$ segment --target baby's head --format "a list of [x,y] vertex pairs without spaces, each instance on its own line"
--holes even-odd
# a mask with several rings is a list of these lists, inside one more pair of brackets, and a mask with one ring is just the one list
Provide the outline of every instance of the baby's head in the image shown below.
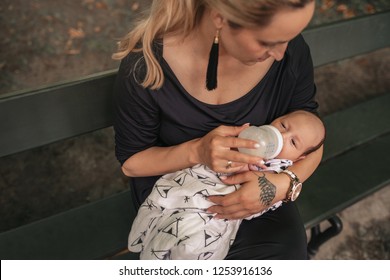
[[314,114],[303,110],[299,110],[280,117],[274,120],[271,125],[277,128],[281,132],[283,139],[283,147],[277,158],[289,159],[295,162],[301,159],[320,148],[324,141],[325,137],[325,127],[321,120]]

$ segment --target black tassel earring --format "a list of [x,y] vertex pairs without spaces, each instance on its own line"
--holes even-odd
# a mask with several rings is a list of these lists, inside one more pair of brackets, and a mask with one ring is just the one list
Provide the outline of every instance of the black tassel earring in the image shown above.
[[206,80],[206,87],[209,91],[213,90],[217,88],[217,73],[219,54],[219,30],[217,30],[210,52],[209,56],[209,60],[207,69]]

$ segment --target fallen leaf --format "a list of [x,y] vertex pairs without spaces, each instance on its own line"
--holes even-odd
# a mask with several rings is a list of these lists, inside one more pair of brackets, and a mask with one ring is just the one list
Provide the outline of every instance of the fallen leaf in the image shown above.
[[97,2],[95,5],[96,8],[99,9],[107,9],[107,4],[102,2]]
[[139,4],[138,2],[134,2],[131,7],[132,12],[133,11],[137,11],[138,10],[140,5]]
[[336,11],[343,13],[344,11],[348,10],[348,8],[345,4],[341,4],[337,6]]
[[44,19],[45,19],[50,22],[52,22],[54,19],[54,17],[50,15],[46,15],[45,17],[44,15]]
[[352,10],[349,9],[343,12],[343,17],[346,19],[348,19],[356,16],[356,13]]
[[65,49],[67,49],[67,50],[72,48],[73,42],[73,40],[72,39],[68,39],[66,43],[65,44]]
[[73,28],[69,28],[68,31],[68,33],[71,39],[78,38],[84,38],[85,36],[85,32],[80,28],[77,29]]
[[375,13],[376,11],[375,7],[371,4],[366,4],[364,8],[365,12],[371,14]]
[[75,55],[80,54],[80,50],[72,49],[68,50],[66,50],[65,53],[71,55]]
[[322,10],[327,10],[331,8],[335,5],[335,1],[333,0],[323,0],[321,7]]

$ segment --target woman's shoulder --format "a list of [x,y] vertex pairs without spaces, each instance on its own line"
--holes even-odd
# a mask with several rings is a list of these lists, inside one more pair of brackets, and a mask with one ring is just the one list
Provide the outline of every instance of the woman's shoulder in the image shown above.
[[302,34],[298,34],[296,37],[291,40],[289,44],[289,48],[297,51],[301,49],[302,48],[306,48],[307,46],[307,44]]
[[288,62],[293,72],[296,73],[302,71],[304,71],[307,67],[311,68],[313,67],[312,62],[311,55],[309,47],[301,34],[299,35],[289,42],[288,47],[286,51],[286,55],[288,59]]
[[[121,60],[118,73],[119,76],[131,77],[133,79],[138,83],[142,82],[146,76],[147,71],[147,67],[144,56],[144,53],[140,47],[141,46],[137,46],[137,48],[129,53]],[[155,56],[157,60],[161,62],[162,56],[162,48],[161,43],[155,41],[152,45],[152,51]]]
[[287,53],[292,56],[306,55],[310,54],[310,51],[308,46],[302,35],[303,34],[300,34],[297,36],[289,42],[287,50]]
[[[141,46],[137,45],[136,49],[128,53],[121,61],[121,66],[127,68],[129,67],[131,71],[137,70],[144,70],[146,69],[146,65],[144,57],[144,53]],[[162,45],[160,41],[154,41],[152,44],[152,51],[157,60],[160,61],[162,57]]]

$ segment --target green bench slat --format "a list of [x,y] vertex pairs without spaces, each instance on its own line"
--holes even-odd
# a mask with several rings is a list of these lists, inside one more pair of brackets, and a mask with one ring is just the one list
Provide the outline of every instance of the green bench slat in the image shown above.
[[366,142],[379,136],[390,132],[390,94],[388,93],[361,103],[347,109],[342,110],[325,117],[324,122],[327,129],[327,133],[324,151],[323,162],[358,145]]
[[298,206],[306,227],[309,228],[328,218],[384,186],[390,183],[390,133],[339,156],[334,160],[323,163],[309,179],[304,184],[304,188],[298,202]]
[[114,82],[116,75],[116,71],[109,71],[104,73],[100,73],[80,80],[52,86],[36,90],[12,94],[8,96],[1,96],[0,101],[0,130],[2,134],[0,138],[0,157],[52,143],[58,141],[90,132],[107,127],[112,125],[112,91]]
[[119,251],[127,246],[127,237],[131,227],[131,223],[135,216],[135,210],[130,195],[130,191],[126,191],[103,200],[80,207],[0,234],[0,259],[101,259],[106,257]]
[[343,20],[336,23],[325,24],[308,29],[303,32],[303,35],[310,47],[313,59],[314,66],[317,67],[332,62],[344,59],[364,53],[367,53],[382,48],[388,47],[390,43],[390,33],[388,29],[390,22],[389,10],[384,12],[376,13],[375,16],[369,15],[356,17],[349,20]]

